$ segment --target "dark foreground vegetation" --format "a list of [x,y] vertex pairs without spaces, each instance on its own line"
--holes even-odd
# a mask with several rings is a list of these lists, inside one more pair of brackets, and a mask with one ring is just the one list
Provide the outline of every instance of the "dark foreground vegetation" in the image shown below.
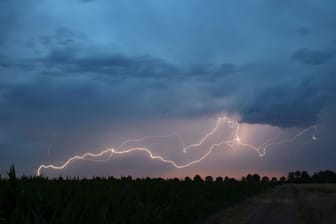
[[312,175],[310,175],[307,171],[303,171],[289,172],[288,176],[287,181],[291,183],[336,183],[336,172],[334,172],[330,170],[325,170],[327,171],[321,171],[317,172]]
[[247,198],[255,195],[275,185],[287,182],[285,178],[275,178],[261,177],[257,174],[245,176],[240,181],[227,177],[218,177],[214,179],[209,176],[204,179],[197,175],[192,179],[188,177],[183,179],[141,178],[133,179],[129,177],[115,178],[111,177],[105,178],[98,177],[89,179],[63,178],[50,179],[42,177],[25,177],[17,178],[14,167],[11,167],[7,178],[0,179],[0,223],[126,223],[142,223],[146,224],[155,223],[172,223],[176,224],[199,223],[207,216],[218,209],[230,206]]

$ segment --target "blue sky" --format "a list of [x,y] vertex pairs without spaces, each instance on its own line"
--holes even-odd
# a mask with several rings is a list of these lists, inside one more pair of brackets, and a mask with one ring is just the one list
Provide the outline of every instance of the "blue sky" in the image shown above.
[[[336,35],[334,10],[336,3],[330,0],[315,1],[311,0],[285,1],[281,0],[233,1],[157,1],[57,0],[2,0],[0,6],[0,171],[4,173],[10,163],[15,163],[21,173],[33,174],[40,163],[63,161],[74,154],[112,147],[129,138],[160,133],[176,132],[194,142],[210,129],[218,116],[224,114],[239,118],[241,124],[247,125],[260,141],[266,137],[262,129],[282,132],[286,136],[313,125],[318,125],[319,144],[309,144],[306,138],[301,138],[292,145],[276,146],[266,157],[260,158],[247,150],[234,155],[226,152],[220,152],[203,163],[183,171],[181,175],[192,175],[196,173],[224,174],[250,172],[284,173],[293,169],[335,169],[335,141],[332,134],[334,125],[336,77],[335,73]],[[143,176],[150,175],[169,175],[177,171],[171,167],[150,161],[145,156],[136,154],[123,158],[116,158],[105,164],[82,162],[74,164],[74,170],[66,170],[65,174],[90,175],[93,167],[97,174],[130,174]],[[161,153],[179,158],[174,141],[160,145]]]

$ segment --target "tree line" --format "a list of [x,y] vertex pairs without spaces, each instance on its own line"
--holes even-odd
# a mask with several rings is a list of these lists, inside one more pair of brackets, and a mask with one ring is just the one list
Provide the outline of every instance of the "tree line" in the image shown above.
[[306,171],[301,171],[289,172],[287,179],[287,182],[292,183],[336,183],[336,172],[330,170],[326,170],[324,171],[320,171],[316,172],[311,175]]
[[[112,176],[106,177],[94,176],[89,179],[98,180],[111,180],[115,181],[119,180],[124,181],[156,180],[162,181],[189,182],[203,182],[210,183],[214,182],[219,183],[230,183],[239,181],[244,182],[259,182],[286,183],[336,183],[336,172],[329,170],[314,172],[311,176],[308,171],[302,171],[298,170],[289,172],[287,177],[283,176],[279,177],[275,177],[261,176],[257,173],[251,174],[247,174],[246,176],[242,176],[240,180],[231,177],[225,176],[226,177],[219,176],[215,177],[207,176],[203,178],[197,174],[192,178],[188,176],[182,179],[178,178],[170,178],[166,179],[162,178],[152,178],[148,177],[144,178],[135,178],[135,179],[131,176],[116,178]],[[7,173],[7,178],[17,183],[17,178],[15,169],[14,165],[11,165],[9,170]],[[70,177],[64,177],[60,176],[57,178],[51,178],[54,180],[64,181],[65,180],[80,180],[87,181],[88,178]],[[19,178],[24,180],[33,179],[42,179],[49,180],[49,177],[39,176],[23,176]],[[0,180],[4,179],[0,174]]]

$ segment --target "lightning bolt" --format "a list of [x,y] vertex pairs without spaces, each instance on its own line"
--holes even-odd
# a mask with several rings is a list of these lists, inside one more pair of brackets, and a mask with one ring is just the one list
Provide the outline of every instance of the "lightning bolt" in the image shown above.
[[[256,151],[261,158],[266,154],[266,150],[270,147],[275,145],[291,143],[295,141],[299,137],[312,130],[316,130],[316,126],[312,126],[305,129],[301,131],[292,137],[288,139],[284,139],[279,141],[268,141],[260,145],[259,147],[252,144],[243,142],[239,136],[240,126],[239,122],[228,117],[218,117],[215,127],[202,138],[198,143],[194,143],[186,146],[181,137],[175,134],[168,135],[162,136],[146,136],[142,138],[134,139],[130,139],[125,141],[115,148],[109,148],[102,151],[98,153],[94,153],[88,152],[81,155],[76,155],[70,158],[61,165],[57,166],[52,164],[48,165],[43,164],[38,167],[37,171],[37,175],[40,176],[42,169],[49,169],[60,170],[64,169],[68,166],[73,162],[77,160],[83,160],[106,161],[110,159],[113,155],[117,155],[128,154],[137,151],[146,153],[150,159],[154,160],[158,160],[162,162],[170,164],[176,168],[180,169],[185,168],[191,166],[200,162],[210,155],[215,148],[225,145],[232,147],[236,144],[245,147],[252,149]],[[187,154],[189,150],[200,147],[210,138],[216,134],[224,121],[227,124],[229,128],[235,128],[235,134],[234,138],[216,143],[212,144],[207,150],[200,158],[187,163],[181,164],[176,163],[175,161],[166,159],[158,155],[154,155],[150,149],[143,147],[132,147],[127,149],[121,150],[126,146],[131,143],[137,143],[142,142],[148,139],[157,138],[169,138],[174,137],[178,139],[182,147],[182,151]],[[105,155],[109,157],[105,160],[94,160],[95,158],[99,158]],[[312,138],[315,142],[318,138],[314,135],[312,135]]]
[[[283,140],[274,142],[271,142],[267,144],[264,144],[263,149],[265,155],[267,148],[269,148],[271,146],[283,144],[286,144],[294,142],[296,139],[303,135],[307,132],[311,131],[315,131],[316,130],[316,126],[314,125],[315,126],[311,126],[305,129],[304,129],[292,137],[288,139]],[[312,140],[316,141],[317,139],[317,138],[313,133],[312,138]]]

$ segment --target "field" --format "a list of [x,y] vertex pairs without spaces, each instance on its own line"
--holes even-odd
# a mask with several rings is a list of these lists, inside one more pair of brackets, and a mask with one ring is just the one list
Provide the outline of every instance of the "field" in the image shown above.
[[311,224],[317,223],[330,224],[336,224],[336,184],[303,184],[301,185],[296,185],[298,197],[297,198],[298,202],[299,210],[304,221],[304,223]]
[[206,223],[209,224],[265,224],[269,223],[276,224],[280,224],[284,223],[289,224],[315,224],[319,223],[324,224],[332,224],[336,223],[336,215],[335,211],[336,207],[336,184],[323,184],[309,183],[307,184],[285,184],[272,188],[261,194],[250,198],[242,203],[236,205],[218,212],[209,218]]
[[86,180],[57,178],[50,180],[46,178],[34,177],[30,178],[24,177],[16,179],[14,168],[9,174],[9,179],[1,179],[0,184],[0,214],[2,223],[118,223],[123,224],[130,223],[157,224],[172,223],[176,224],[201,223],[208,215],[221,208],[231,206],[263,191],[277,184],[270,182],[240,181],[229,178],[217,178],[213,181],[210,176],[203,180],[198,176],[194,178],[185,178],[184,180],[174,179],[167,180],[159,178],[132,179],[130,176],[118,179],[112,178],[95,178]]
[[172,224],[204,223],[209,224],[234,224],[238,223],[257,224],[269,223],[304,224],[322,223],[327,224],[336,223],[336,173],[329,171],[321,171],[311,176],[305,171],[290,172],[287,179],[283,177],[279,179],[266,177],[260,178],[259,174],[249,175],[238,180],[227,177],[218,177],[214,179],[209,175],[203,179],[198,175],[191,179],[187,177],[183,179],[141,178],[124,177],[118,178],[110,177],[106,178],[96,177],[88,179],[70,178],[61,178],[49,179],[45,177],[16,177],[14,166],[12,166],[6,178],[0,178],[0,223],[109,223],[124,224],[133,223],[149,224],[153,223]]

